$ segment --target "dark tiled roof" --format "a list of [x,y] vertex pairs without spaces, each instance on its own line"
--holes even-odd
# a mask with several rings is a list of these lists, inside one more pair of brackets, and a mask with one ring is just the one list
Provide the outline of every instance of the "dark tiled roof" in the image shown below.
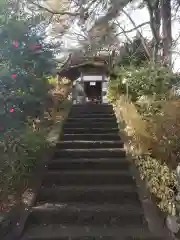
[[109,56],[97,56],[93,57],[79,56],[80,57],[73,55],[75,56],[70,56],[66,61],[61,67],[61,68],[57,70],[58,74],[61,76],[63,76],[71,78],[70,76],[74,77],[80,75],[79,70],[80,67],[84,67],[88,66],[104,68],[106,70],[107,70],[109,62]]
[[77,68],[81,66],[87,65],[91,65],[98,66],[108,65],[109,60],[109,56],[98,56],[92,57],[80,56],[74,55],[69,57],[68,61],[65,62],[65,64],[63,64],[59,70],[60,73],[62,69],[63,70],[68,70],[72,68]]

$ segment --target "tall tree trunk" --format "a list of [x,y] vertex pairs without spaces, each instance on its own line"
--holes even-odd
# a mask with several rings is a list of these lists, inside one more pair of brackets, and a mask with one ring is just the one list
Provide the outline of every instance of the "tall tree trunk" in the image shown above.
[[146,2],[150,17],[150,25],[153,37],[153,48],[152,57],[155,62],[158,60],[158,51],[160,48],[160,40],[161,42],[160,33],[161,16],[160,11],[160,0],[145,0],[145,2]]
[[162,24],[163,42],[163,60],[166,65],[171,66],[172,60],[171,48],[172,46],[172,36],[171,19],[171,0],[161,0],[161,12]]

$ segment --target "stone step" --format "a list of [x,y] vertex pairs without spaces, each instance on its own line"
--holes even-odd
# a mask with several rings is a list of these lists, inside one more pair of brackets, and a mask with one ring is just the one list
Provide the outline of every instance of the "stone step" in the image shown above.
[[94,111],[99,109],[105,111],[105,110],[109,110],[113,111],[113,109],[112,105],[108,104],[105,105],[101,104],[88,104],[88,107],[87,104],[80,104],[78,105],[73,105],[71,108],[71,110],[79,110],[83,111],[81,110],[87,111],[91,110]]
[[75,140],[77,141],[59,141],[56,146],[56,147],[60,149],[65,148],[84,148],[82,149],[87,148],[113,148],[111,147],[118,148],[123,148],[123,142],[119,140],[120,141],[79,141]]
[[79,226],[67,224],[62,225],[62,224],[39,225],[33,224],[27,231],[25,235],[23,236],[21,240],[165,240],[162,238],[153,236],[147,228],[139,227],[140,228],[135,227],[127,228],[116,226],[109,227],[105,226],[101,227],[97,226]]
[[63,141],[69,140],[73,141],[74,140],[85,140],[96,141],[100,140],[104,141],[106,140],[110,141],[108,140],[120,140],[119,132],[115,131],[112,133],[93,133],[95,134],[89,133],[81,133],[77,134],[71,133],[64,133],[64,135],[62,135],[61,140],[65,140]]
[[76,119],[83,118],[87,119],[85,118],[92,119],[100,119],[98,118],[103,119],[111,119],[116,120],[116,118],[114,114],[112,113],[98,113],[100,114],[96,113],[82,113],[77,115],[76,113],[69,113],[69,118],[74,118]]
[[95,122],[97,121],[93,122],[84,121],[80,122],[80,121],[78,122],[66,122],[64,125],[64,129],[67,128],[74,128],[74,130],[78,128],[82,128],[91,130],[93,128],[104,128],[104,130],[105,132],[107,127],[107,129],[111,129],[115,128],[117,129],[116,131],[118,131],[118,130],[118,126],[116,122]]
[[77,117],[80,114],[112,114],[114,113],[113,110],[112,106],[108,106],[104,107],[101,105],[89,107],[86,106],[82,108],[83,107],[77,107],[77,106],[75,107],[73,106],[70,112],[70,114],[76,114]]
[[75,170],[61,170],[63,171],[58,170],[54,170],[52,171],[48,171],[42,183],[42,185],[49,187],[54,186],[61,185],[65,186],[66,185],[81,185],[79,184],[88,185],[96,185],[94,184],[103,185],[111,184],[113,185],[126,184],[135,185],[135,183],[132,177],[128,171],[118,170],[111,171],[105,170],[98,171],[88,170],[81,171]]
[[72,110],[78,110],[78,109],[87,111],[91,110],[94,111],[98,109],[101,109],[105,111],[105,110],[110,109],[108,110],[113,110],[113,109],[112,105],[108,104],[75,104],[77,105],[73,105],[71,109]]
[[86,169],[95,171],[98,170],[116,170],[118,169],[125,170],[129,169],[129,163],[127,159],[123,158],[93,158],[88,159],[90,158],[72,159],[74,158],[67,159],[69,158],[64,159],[58,158],[60,159],[54,159],[50,161],[47,163],[49,171],[50,170],[82,170],[82,171],[86,170]]
[[90,117],[92,118],[84,117],[69,117],[66,122],[69,123],[85,122],[100,122],[113,123],[115,122],[116,124],[117,121],[115,117],[107,118],[97,117],[99,118],[95,117]]
[[97,128],[89,126],[90,127],[82,128],[84,127],[78,128],[73,128],[75,127],[69,128],[71,127],[66,128],[66,126],[63,130],[64,133],[67,134],[71,133],[76,134],[90,134],[95,133],[93,134],[102,133],[107,134],[111,133],[115,133],[118,134],[118,130],[117,126],[116,128],[105,128],[101,127]]
[[99,114],[97,115],[104,114],[112,114],[114,113],[112,109],[104,109],[98,108],[100,109],[72,109],[69,115],[70,116],[74,116],[78,117],[84,114]]
[[108,103],[100,103],[98,104],[93,102],[90,102],[86,103],[80,103],[74,104],[71,106],[75,108],[78,107],[82,107],[80,108],[84,107],[88,108],[87,107],[89,108],[90,106],[95,107],[101,106],[104,107],[112,107],[112,105]]
[[118,186],[109,185],[103,186],[104,185],[88,186],[84,186],[79,185],[75,186],[63,186],[45,187],[41,187],[37,197],[37,202],[52,202],[50,203],[57,202],[67,202],[65,203],[74,202],[104,204],[104,203],[125,204],[138,204],[139,206],[139,198],[137,192],[137,190],[135,186],[128,185]]
[[47,170],[36,198],[36,202],[27,219],[21,240],[124,240],[163,240],[153,236],[148,229],[148,225],[145,220],[143,211],[135,182],[130,174],[128,161],[125,157],[125,152],[122,141],[120,139],[118,127],[112,106],[108,104],[91,104],[79,104],[72,107],[69,117],[64,126],[64,134],[59,142],[57,143],[54,155],[51,161],[46,162]]
[[56,150],[56,152],[54,154],[54,158],[60,157],[65,158],[101,158],[106,157],[104,158],[110,157],[108,158],[115,157],[125,157],[125,150],[120,148],[102,148],[94,149],[96,148],[88,149],[71,149],[67,148],[69,149],[64,149]]
[[96,226],[102,226],[106,225],[113,226],[129,227],[133,225],[137,227],[140,225],[145,225],[147,224],[143,216],[143,211],[139,205],[139,207],[127,204],[123,205],[103,204],[105,205],[73,204],[42,204],[44,205],[34,206],[28,220],[28,224],[73,224],[85,226],[87,225]]

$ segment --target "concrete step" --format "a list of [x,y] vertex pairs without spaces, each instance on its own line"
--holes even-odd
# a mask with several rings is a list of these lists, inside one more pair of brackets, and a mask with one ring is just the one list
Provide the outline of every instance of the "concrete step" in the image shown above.
[[43,186],[50,187],[54,185],[56,186],[59,185],[64,185],[62,186],[69,185],[91,185],[96,185],[94,184],[103,185],[111,184],[113,185],[126,184],[135,185],[135,183],[132,177],[128,171],[118,170],[111,171],[105,170],[101,170],[97,171],[89,170],[80,171],[76,170],[61,170],[63,171],[58,170],[54,170],[52,171],[48,171],[42,183]]
[[73,128],[67,127],[69,128],[65,127],[64,126],[63,132],[66,134],[72,133],[75,134],[90,134],[95,133],[93,134],[102,133],[106,134],[113,133],[117,133],[118,135],[118,130],[117,126],[116,128],[108,128],[98,127],[100,128],[88,126],[86,128],[80,127],[81,128],[77,128],[71,127]]
[[105,226],[101,227],[95,226],[90,226],[88,225],[83,227],[81,226],[72,225],[66,224],[62,225],[62,224],[39,225],[33,224],[27,231],[25,235],[23,236],[21,240],[93,240],[148,240],[164,240],[163,238],[152,236],[152,235],[147,228],[140,227],[140,228],[135,227],[127,228],[116,226],[109,227]]
[[123,158],[89,158],[73,159],[74,158],[67,159],[69,158],[64,159],[58,158],[60,159],[54,159],[50,161],[47,163],[49,171],[50,170],[83,170],[81,171],[87,170],[91,170],[95,171],[100,170],[118,170],[128,170],[129,168],[129,163],[127,159]]
[[113,148],[111,147],[118,148],[123,148],[123,142],[119,140],[120,141],[80,141],[74,140],[76,141],[59,141],[56,146],[56,147],[60,149],[65,148],[70,148],[71,146],[72,150],[74,148],[92,148]]
[[64,124],[64,128],[75,128],[73,129],[80,128],[84,128],[88,129],[97,128],[104,128],[105,132],[107,127],[107,129],[114,128],[118,128],[118,126],[116,122],[105,122],[107,121],[100,122],[84,121],[80,121],[78,122],[67,122]]
[[62,157],[63,158],[103,158],[103,157],[107,158],[121,157],[125,157],[126,154],[124,149],[116,148],[102,148],[94,149],[96,148],[88,149],[71,149],[67,148],[69,149],[64,149],[56,150],[56,152],[54,154],[54,158]]
[[110,204],[98,205],[80,204],[45,204],[33,207],[32,211],[28,220],[28,224],[72,224],[86,226],[86,225],[97,226],[102,226],[106,225],[113,226],[129,227],[133,225],[137,227],[140,225],[147,224],[143,216],[143,211],[139,205],[139,207],[127,204],[121,205],[115,204],[117,205]]
[[37,197],[37,202],[42,202],[44,203],[49,202],[53,203],[54,202],[64,202],[68,203],[71,202],[88,203],[105,204],[103,203],[124,204],[138,204],[139,206],[139,198],[137,192],[137,190],[135,186],[128,185],[118,186],[109,185],[103,186],[104,185],[89,186],[75,185],[73,186],[61,186],[45,187],[41,187],[41,188]]
[[76,134],[72,133],[64,133],[64,135],[62,135],[61,140],[67,141],[68,140],[72,140],[70,141],[77,140],[82,140],[99,141],[100,140],[104,141],[102,140],[106,141],[105,140],[109,141],[114,140],[120,140],[119,132],[115,131],[112,133],[93,133],[95,134],[91,133],[81,133],[77,134],[76,132]]

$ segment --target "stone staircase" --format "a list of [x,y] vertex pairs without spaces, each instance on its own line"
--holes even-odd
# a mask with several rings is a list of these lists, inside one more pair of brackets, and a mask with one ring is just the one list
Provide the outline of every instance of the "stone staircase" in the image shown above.
[[21,240],[124,240],[151,240],[162,239],[152,235],[148,228],[138,196],[136,186],[129,169],[129,163],[126,159],[122,141],[119,136],[116,120],[111,105],[86,104],[88,105],[74,105],[67,121],[64,125],[64,134],[63,138],[58,144],[53,159],[48,162],[48,170],[42,182],[42,186],[37,197],[36,205],[33,207],[25,225]]

